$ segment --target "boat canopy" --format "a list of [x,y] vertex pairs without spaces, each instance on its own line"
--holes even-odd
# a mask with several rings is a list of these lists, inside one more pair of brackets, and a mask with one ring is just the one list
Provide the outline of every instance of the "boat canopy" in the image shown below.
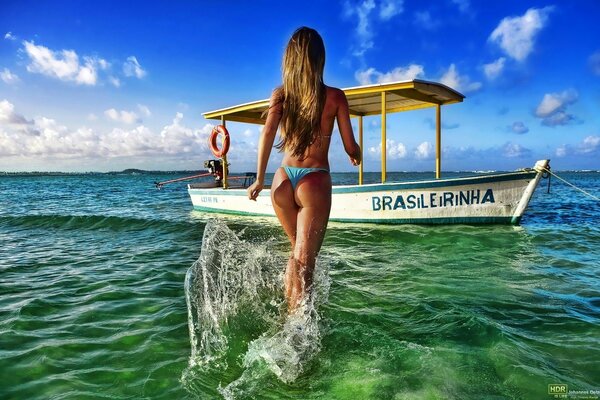
[[[435,171],[436,178],[441,178],[441,106],[464,101],[464,95],[443,84],[429,81],[415,79],[411,80],[353,87],[343,89],[348,101],[351,116],[358,118],[358,137],[361,150],[361,159],[363,154],[363,116],[381,115],[381,182],[385,183],[387,166],[386,133],[387,128],[386,119],[387,114],[431,107],[436,107],[436,148]],[[265,99],[208,112],[203,114],[206,119],[220,119],[223,125],[228,121],[247,123],[264,124],[265,120],[262,115],[269,105],[269,99]],[[363,184],[363,162],[359,166],[359,184]],[[227,167],[224,171],[224,187],[227,187]],[[224,165],[228,165],[225,159]]]
[[[352,87],[343,89],[347,97],[351,116],[355,117],[377,115],[381,114],[383,109],[381,98],[385,91],[386,103],[385,109],[386,113],[393,113],[455,103],[463,101],[464,95],[440,83],[415,79],[413,80]],[[264,124],[263,112],[268,108],[269,99],[265,99],[207,112],[202,115],[207,119],[219,119],[223,121],[233,121],[247,123]]]

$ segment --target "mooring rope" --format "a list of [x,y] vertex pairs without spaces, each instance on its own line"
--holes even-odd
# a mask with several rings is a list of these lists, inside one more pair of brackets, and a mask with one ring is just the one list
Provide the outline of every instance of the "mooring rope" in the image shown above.
[[562,181],[568,185],[578,190],[594,199],[600,202],[600,198],[582,189],[562,178],[554,173],[548,168],[542,168],[542,169],[558,179]]

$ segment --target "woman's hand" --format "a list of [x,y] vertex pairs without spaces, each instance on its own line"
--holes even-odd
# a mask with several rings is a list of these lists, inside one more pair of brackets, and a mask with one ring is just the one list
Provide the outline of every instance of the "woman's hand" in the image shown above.
[[255,201],[259,194],[262,190],[264,186],[264,184],[257,180],[247,189],[248,196],[250,200],[254,200]]
[[351,161],[352,165],[356,166],[360,165],[362,156],[361,154],[361,150],[358,144],[356,142],[354,152],[352,155],[349,155],[350,163]]

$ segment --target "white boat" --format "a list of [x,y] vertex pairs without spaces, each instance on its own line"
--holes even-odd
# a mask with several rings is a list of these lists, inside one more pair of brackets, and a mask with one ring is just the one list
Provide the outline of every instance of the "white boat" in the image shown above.
[[[419,224],[488,223],[519,224],[522,217],[543,173],[549,168],[549,160],[538,160],[533,167],[513,172],[445,179],[441,178],[441,106],[464,101],[464,96],[443,84],[420,80],[407,81],[355,87],[344,89],[348,100],[351,116],[358,118],[358,139],[361,150],[363,139],[363,117],[381,114],[382,144],[381,183],[363,185],[363,168],[359,165],[358,182],[354,185],[334,185],[332,189],[332,204],[330,220],[344,222],[383,223],[394,224],[415,223]],[[436,113],[436,178],[432,180],[405,182],[386,182],[386,114],[419,109],[434,106]],[[271,202],[270,191],[267,187],[261,192],[256,202],[248,200],[246,188],[252,181],[253,174],[236,177],[228,176],[227,159],[223,156],[217,182],[189,184],[188,191],[195,209],[201,211],[252,216],[275,216]],[[223,126],[228,121],[263,124],[262,113],[267,109],[269,100],[267,99],[205,113],[206,119],[220,119]]]

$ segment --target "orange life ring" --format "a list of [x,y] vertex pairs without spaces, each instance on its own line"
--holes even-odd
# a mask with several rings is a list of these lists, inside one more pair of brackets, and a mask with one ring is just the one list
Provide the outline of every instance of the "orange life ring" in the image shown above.
[[[222,125],[216,125],[213,129],[209,138],[209,145],[212,152],[215,157],[219,158],[223,158],[227,153],[229,149],[230,145],[230,136],[226,128]],[[217,138],[219,134],[223,134],[222,147],[219,151],[217,144]]]

